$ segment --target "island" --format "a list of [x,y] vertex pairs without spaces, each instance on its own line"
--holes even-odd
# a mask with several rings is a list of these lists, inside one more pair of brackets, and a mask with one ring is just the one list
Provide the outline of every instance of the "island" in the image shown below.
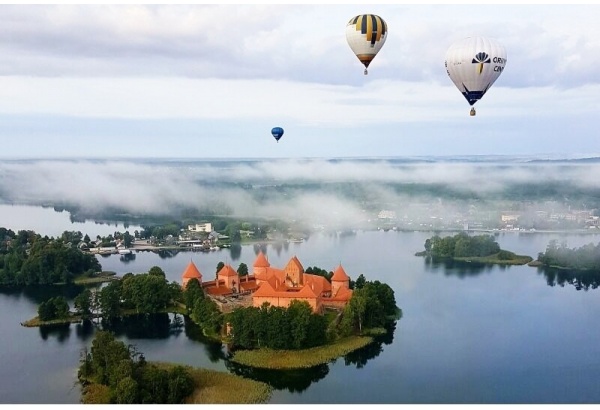
[[507,265],[524,265],[529,263],[534,259],[526,255],[518,255],[510,251],[502,250],[499,245],[495,240],[493,235],[468,235],[465,231],[452,236],[441,237],[436,235],[426,240],[424,246],[425,250],[416,253],[416,256],[428,256],[438,258],[449,258],[454,260],[472,263]]
[[[82,385],[83,401],[87,403],[196,403],[206,399],[205,391],[198,395],[198,386],[213,382],[214,397],[210,403],[258,403],[267,400],[270,393],[261,385],[233,389],[255,392],[236,399],[226,396],[233,386],[241,386],[242,381],[228,377],[233,375],[166,363],[147,363],[133,345],[123,349],[110,333],[111,323],[121,321],[125,317],[139,315],[140,320],[154,314],[174,313],[173,321],[182,322],[181,315],[198,325],[205,336],[227,345],[230,353],[226,360],[240,366],[268,369],[301,369],[324,365],[373,343],[377,337],[389,333],[402,315],[390,286],[377,280],[369,281],[361,273],[355,280],[351,280],[341,263],[331,271],[314,266],[306,269],[295,255],[282,267],[272,266],[264,253],[259,251],[253,266],[249,267],[242,263],[236,268],[220,261],[212,280],[206,280],[192,261],[181,274],[181,282],[168,282],[164,271],[158,265],[141,274],[126,273],[122,278],[103,271],[95,258],[77,247],[68,245],[63,238],[42,237],[32,232],[19,233],[4,242],[3,252],[21,262],[22,269],[13,274],[11,265],[5,265],[0,271],[4,284],[13,286],[72,283],[79,277],[107,282],[105,286],[93,289],[86,288],[74,298],[72,311],[67,298],[59,296],[40,302],[38,316],[21,324],[25,326],[43,326],[88,321],[98,326],[95,335],[103,341],[92,343],[92,351],[101,344],[113,346],[115,352],[122,352],[112,365],[101,357],[95,361],[93,351],[81,353],[82,366],[79,379]],[[162,387],[150,391],[144,385],[150,382]],[[72,261],[73,269],[65,269],[60,261]],[[169,383],[176,383],[178,387],[171,393]],[[44,275],[45,270],[53,271],[53,276]]]

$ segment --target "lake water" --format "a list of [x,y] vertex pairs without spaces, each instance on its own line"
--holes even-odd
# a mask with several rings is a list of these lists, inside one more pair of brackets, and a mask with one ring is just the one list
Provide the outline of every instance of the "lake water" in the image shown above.
[[64,231],[79,231],[93,239],[98,235],[102,237],[114,234],[117,231],[123,233],[128,230],[132,235],[135,230],[142,230],[141,226],[133,225],[125,225],[119,222],[101,223],[90,220],[83,222],[72,221],[69,211],[56,212],[53,208],[28,205],[13,205],[0,203],[0,227],[11,229],[15,232],[22,230],[32,230],[43,236],[60,237]]
[[[367,231],[345,236],[314,234],[305,242],[265,247],[271,265],[282,267],[295,254],[305,267],[314,266],[332,270],[341,262],[352,280],[362,273],[369,280],[378,280],[391,286],[403,315],[390,334],[365,349],[317,368],[293,372],[269,372],[237,367],[226,361],[223,347],[202,340],[196,327],[188,323],[184,329],[173,330],[163,316],[150,323],[127,324],[116,332],[121,341],[135,344],[148,360],[169,361],[242,374],[271,383],[275,389],[270,403],[446,404],[457,403],[487,404],[492,403],[600,403],[600,290],[579,290],[571,284],[551,286],[539,269],[525,266],[502,267],[445,266],[415,256],[432,232]],[[80,350],[92,343],[94,328],[77,325],[49,330],[21,327],[19,323],[36,315],[37,304],[49,295],[48,290],[0,291],[0,317],[2,329],[0,341],[0,403],[77,403],[80,396],[75,382]],[[257,251],[253,245],[236,250],[222,250],[209,253],[181,252],[170,256],[147,252],[136,253],[134,260],[124,261],[117,255],[98,257],[104,269],[124,273],[141,273],[156,265],[163,267],[169,281],[178,281],[186,265],[193,259],[206,280],[213,278],[219,260],[237,266],[244,261],[251,268]],[[496,236],[501,248],[535,257],[553,239],[567,241],[569,248],[600,241],[600,235],[506,233]]]

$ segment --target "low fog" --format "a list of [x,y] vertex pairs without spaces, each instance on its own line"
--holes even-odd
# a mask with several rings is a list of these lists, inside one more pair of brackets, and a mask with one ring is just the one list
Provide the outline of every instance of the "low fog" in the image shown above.
[[362,222],[376,219],[381,210],[394,211],[398,219],[418,221],[434,218],[451,219],[467,213],[485,213],[510,210],[529,211],[545,210],[553,212],[570,209],[595,209],[600,199],[600,162],[460,161],[421,160],[310,160],[147,161],[123,160],[52,160],[0,161],[0,202],[62,207],[89,218],[110,213],[136,217],[169,215],[179,219],[183,211],[195,211],[200,215],[219,215],[246,218],[282,219],[325,226],[352,227]]

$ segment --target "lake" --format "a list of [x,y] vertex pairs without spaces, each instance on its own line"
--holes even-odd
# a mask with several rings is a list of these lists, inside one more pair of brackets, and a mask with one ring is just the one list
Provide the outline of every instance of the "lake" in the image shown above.
[[[127,323],[116,332],[119,339],[136,345],[148,360],[169,361],[242,374],[269,382],[275,389],[270,403],[445,404],[499,404],[600,403],[597,381],[600,377],[600,290],[585,290],[568,283],[556,284],[536,268],[525,266],[502,267],[436,263],[415,256],[432,232],[362,231],[347,235],[315,233],[304,242],[265,246],[266,253],[272,266],[283,267],[294,254],[306,268],[312,266],[333,270],[340,262],[353,280],[362,274],[369,280],[378,280],[391,286],[403,315],[391,332],[367,348],[323,366],[295,372],[260,371],[236,366],[228,362],[223,346],[203,340],[193,323],[177,330],[170,326],[168,317],[157,317],[146,323]],[[0,291],[0,317],[2,325],[0,344],[0,403],[78,403],[80,395],[75,382],[80,350],[92,343],[94,328],[74,325],[52,329],[25,328],[18,324],[36,315],[38,303],[51,294],[62,292],[71,299],[77,291],[49,289]],[[119,255],[98,256],[103,268],[120,274],[146,272],[155,264],[164,270],[169,281],[178,281],[186,265],[193,260],[207,281],[211,279],[220,260],[237,268],[242,261],[251,269],[257,250],[252,244],[237,250],[221,250],[208,253],[182,252],[170,255],[139,251],[132,260],[122,260]],[[570,248],[600,241],[599,234],[507,233],[496,236],[501,248],[535,257],[544,250],[550,240],[566,241]]]
[[129,231],[132,235],[135,230],[143,230],[139,225],[128,225],[118,222],[98,222],[91,220],[87,220],[83,222],[77,221],[72,221],[71,214],[67,211],[56,212],[52,207],[43,207],[31,205],[15,205],[0,203],[0,227],[11,229],[15,232],[22,230],[32,230],[43,236],[47,235],[51,237],[60,237],[64,231],[81,231],[84,235],[88,234],[90,238],[95,239],[98,235],[102,237],[114,234],[114,232],[122,232]]

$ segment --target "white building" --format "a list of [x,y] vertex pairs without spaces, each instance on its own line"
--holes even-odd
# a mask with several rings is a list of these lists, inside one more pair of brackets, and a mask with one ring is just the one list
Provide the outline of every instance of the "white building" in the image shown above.
[[212,224],[209,222],[205,222],[207,223],[203,223],[192,225],[188,225],[188,230],[192,232],[211,232],[212,230]]

